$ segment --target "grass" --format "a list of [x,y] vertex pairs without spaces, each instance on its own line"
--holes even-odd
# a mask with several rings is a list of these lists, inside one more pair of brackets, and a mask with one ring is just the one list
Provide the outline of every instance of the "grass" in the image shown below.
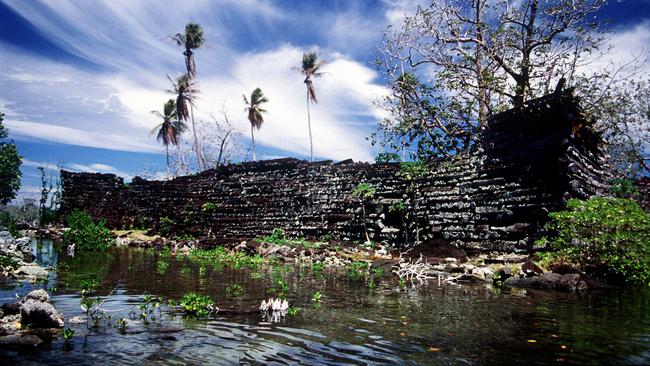
[[256,269],[263,265],[266,261],[264,258],[258,255],[247,255],[241,252],[230,252],[222,247],[208,250],[200,249],[195,249],[189,252],[189,258],[190,260],[201,265],[224,266],[228,266],[234,269],[248,268],[249,269]]

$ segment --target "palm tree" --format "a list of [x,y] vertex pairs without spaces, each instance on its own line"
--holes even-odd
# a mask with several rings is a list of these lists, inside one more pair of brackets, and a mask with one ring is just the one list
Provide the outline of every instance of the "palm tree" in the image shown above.
[[151,132],[153,134],[157,134],[157,140],[162,142],[166,150],[166,159],[168,174],[170,169],[169,154],[169,144],[178,145],[180,136],[186,129],[186,125],[181,120],[177,118],[177,108],[176,103],[173,99],[169,99],[164,105],[163,112],[155,111],[150,112],[162,119],[162,123],[156,126]]
[[[185,28],[185,33],[178,33],[174,36],[170,37],[177,43],[177,45],[184,48],[184,52],[187,75],[190,81],[194,80],[196,75],[196,68],[193,55],[195,50],[202,46],[205,41],[203,33],[203,30],[200,25],[193,23],[188,23]],[[201,155],[197,136],[193,110],[193,104],[192,91],[191,88],[188,92],[190,102],[189,106],[193,132],[194,146],[196,153],[199,170],[203,170],[203,160]]]
[[248,119],[251,125],[251,134],[253,150],[253,161],[256,161],[256,149],[254,135],[254,129],[260,129],[264,121],[262,113],[266,113],[266,110],[261,108],[261,104],[268,102],[268,98],[264,96],[262,91],[260,88],[256,88],[252,93],[250,97],[250,103],[244,94],[243,98],[247,108],[245,109],[248,113]]
[[324,59],[319,61],[316,52],[307,52],[303,54],[301,67],[295,69],[305,76],[304,82],[307,90],[307,101],[308,123],[310,143],[310,161],[313,162],[313,144],[311,128],[310,114],[310,110],[309,108],[310,102],[317,103],[318,102],[312,80],[312,77],[319,77],[323,75],[319,70],[325,63]]
[[[187,74],[185,74],[178,77],[175,82],[168,74],[167,77],[173,88],[166,91],[176,97],[175,105],[176,111],[176,118],[179,124],[190,119],[193,102],[190,95],[199,93],[199,91],[190,79]],[[196,145],[198,141],[194,121],[192,121],[194,136],[194,146],[197,157],[197,164],[199,164],[199,170],[201,170],[201,160],[198,145]]]

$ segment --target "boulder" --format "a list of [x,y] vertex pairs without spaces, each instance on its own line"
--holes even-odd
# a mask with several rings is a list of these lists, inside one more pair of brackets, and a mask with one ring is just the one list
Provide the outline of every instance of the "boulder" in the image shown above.
[[605,287],[605,286],[596,281],[577,273],[561,275],[557,273],[547,272],[539,276],[531,277],[519,277],[517,276],[509,278],[504,282],[504,285],[522,288],[545,289],[553,289],[567,291],[577,291]]
[[64,320],[62,314],[54,308],[54,306],[47,302],[43,302],[32,299],[28,299],[21,305],[21,322],[23,325],[27,325],[32,328],[62,328],[64,325]]
[[13,274],[18,277],[26,277],[37,280],[47,279],[49,274],[48,271],[41,267],[36,264],[25,264],[16,269]]

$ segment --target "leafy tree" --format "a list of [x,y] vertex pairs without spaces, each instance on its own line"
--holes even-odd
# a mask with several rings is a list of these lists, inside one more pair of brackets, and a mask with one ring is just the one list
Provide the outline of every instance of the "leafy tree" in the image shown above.
[[364,222],[364,231],[367,243],[370,243],[370,240],[366,224],[367,218],[365,206],[367,202],[371,200],[374,196],[376,192],[376,188],[369,183],[363,182],[357,185],[351,192],[351,196],[359,201],[362,207],[362,210]]
[[[178,33],[171,37],[178,45],[184,49],[183,55],[185,56],[185,60],[187,75],[187,85],[191,85],[196,76],[196,67],[194,57],[194,50],[200,48],[205,42],[203,31],[200,25],[193,23],[188,23],[185,28],[185,33]],[[202,170],[204,166],[202,156],[201,156],[194,118],[193,107],[193,88],[189,87],[187,89],[187,98],[189,102],[189,110],[192,124],[194,143],[199,170]]]
[[261,105],[268,102],[268,98],[266,98],[260,88],[256,88],[251,94],[250,101],[243,94],[243,98],[246,105],[246,110],[248,113],[248,119],[251,125],[251,134],[253,150],[253,161],[257,160],[256,159],[256,149],[254,135],[254,129],[260,129],[264,121],[263,114],[267,111],[263,109],[262,110]]
[[320,70],[325,63],[325,60],[318,60],[318,55],[314,52],[308,52],[303,54],[302,62],[300,67],[295,69],[305,76],[304,83],[306,85],[307,101],[308,123],[310,143],[310,161],[313,162],[313,143],[311,127],[310,110],[310,103],[318,103],[312,79],[314,77],[320,77],[324,74]]
[[[420,231],[417,213],[419,208],[418,204],[419,186],[418,179],[426,176],[429,172],[428,167],[422,161],[417,161],[413,162],[404,162],[400,164],[400,168],[398,175],[409,182],[408,190],[411,194],[413,212],[410,216],[415,220],[416,232],[416,244],[420,242]],[[404,210],[404,207],[400,208]]]
[[572,199],[568,201],[566,210],[550,214],[551,222],[548,226],[555,235],[543,240],[549,242],[557,257],[563,258],[604,279],[616,282],[620,280],[650,285],[650,214],[646,213],[633,199],[594,197],[586,201]]
[[178,146],[180,136],[188,128],[177,116],[177,109],[175,101],[173,99],[169,99],[164,105],[162,114],[158,111],[151,111],[151,113],[162,119],[162,122],[151,131],[152,134],[156,133],[157,140],[162,142],[165,147],[166,153],[166,161],[168,174],[170,170],[169,147],[170,144]]
[[528,0],[516,2],[504,0],[474,0],[470,2],[451,0],[432,0],[428,6],[419,8],[415,13],[405,18],[401,26],[391,27],[386,31],[378,64],[385,73],[391,86],[389,94],[378,103],[389,112],[389,117],[381,123],[377,132],[371,136],[373,143],[387,146],[396,150],[407,149],[412,159],[429,159],[453,155],[472,146],[480,128],[490,116],[514,106],[520,106],[530,99],[545,95],[566,85],[572,87],[584,103],[586,114],[604,119],[602,129],[611,128],[603,115],[613,112],[597,108],[606,100],[616,101],[615,92],[622,84],[634,77],[639,62],[602,67],[596,70],[593,65],[607,50],[607,30],[603,29],[595,15],[606,1],[602,0],[572,0],[550,1]]
[[2,123],[5,117],[4,113],[0,113],[0,205],[5,205],[15,198],[16,194],[20,187],[20,179],[22,175],[20,170],[20,166],[22,163],[22,158],[18,153],[15,143],[2,141],[4,139],[8,137],[8,132]]

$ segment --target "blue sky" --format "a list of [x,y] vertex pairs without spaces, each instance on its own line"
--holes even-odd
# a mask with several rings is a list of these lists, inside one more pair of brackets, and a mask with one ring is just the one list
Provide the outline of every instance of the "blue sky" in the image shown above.
[[[361,1],[266,1],[258,0],[132,1],[110,0],[76,1],[58,0],[40,1],[0,0],[0,109],[6,113],[6,125],[24,158],[22,195],[33,195],[39,184],[36,166],[61,164],[71,170],[111,172],[129,178],[135,175],[153,175],[164,170],[165,158],[163,149],[148,132],[158,123],[151,110],[159,110],[169,97],[164,90],[169,87],[165,75],[178,76],[185,70],[181,51],[166,36],[182,31],[187,22],[197,22],[205,28],[207,46],[196,53],[199,86],[202,91],[196,118],[206,120],[226,109],[230,120],[242,131],[241,146],[245,150],[249,147],[249,131],[241,95],[261,86],[270,99],[265,125],[256,135],[259,157],[270,158],[290,156],[304,158],[309,154],[303,79],[291,67],[297,65],[304,50],[317,50],[327,62],[325,76],[315,82],[321,102],[312,109],[315,155],[322,159],[371,160],[376,153],[365,138],[384,114],[371,103],[386,90],[372,63],[384,29],[389,24],[398,24],[405,13],[411,13],[418,2],[405,0]],[[650,0],[612,1],[601,13],[612,20],[614,51],[611,56],[615,62],[629,58],[632,52],[650,43]]]

